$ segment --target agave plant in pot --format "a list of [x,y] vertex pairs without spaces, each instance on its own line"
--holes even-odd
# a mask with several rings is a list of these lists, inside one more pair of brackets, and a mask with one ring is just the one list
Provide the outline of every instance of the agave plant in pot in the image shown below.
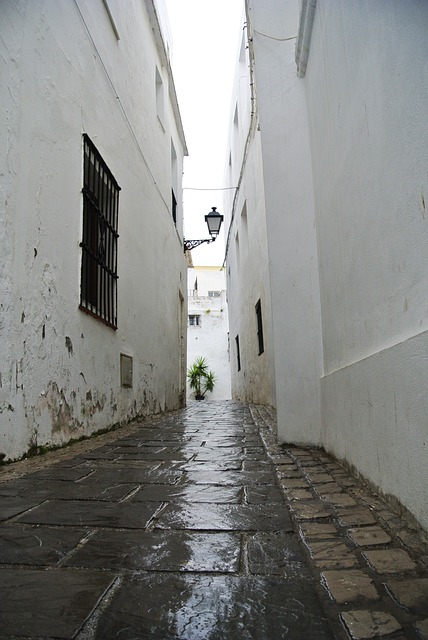
[[198,357],[187,371],[187,377],[189,381],[189,385],[191,389],[194,389],[195,393],[195,400],[204,400],[206,392],[212,392],[215,384],[215,376],[213,371],[209,370],[209,367],[206,358],[202,357]]

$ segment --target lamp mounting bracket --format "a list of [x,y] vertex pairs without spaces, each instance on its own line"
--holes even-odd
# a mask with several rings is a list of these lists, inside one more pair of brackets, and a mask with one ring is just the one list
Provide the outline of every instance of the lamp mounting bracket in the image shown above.
[[190,240],[185,240],[185,238],[183,242],[184,246],[184,252],[189,251],[195,248],[204,243],[209,243],[213,242],[216,238],[208,238],[210,239]]

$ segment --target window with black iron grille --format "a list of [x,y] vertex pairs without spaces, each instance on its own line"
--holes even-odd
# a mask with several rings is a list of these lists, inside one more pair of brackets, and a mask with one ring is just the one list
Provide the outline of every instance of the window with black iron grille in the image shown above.
[[235,338],[236,349],[237,361],[237,370],[240,371],[241,369],[240,347],[239,339],[239,335],[238,334]]
[[117,328],[117,257],[119,186],[96,148],[88,136],[84,133],[84,182],[82,191],[83,195],[83,224],[82,241],[81,290],[80,309],[99,318],[113,328]]
[[263,330],[262,319],[261,302],[259,299],[255,306],[257,322],[258,349],[259,347],[258,355],[261,355],[264,351],[264,347]]

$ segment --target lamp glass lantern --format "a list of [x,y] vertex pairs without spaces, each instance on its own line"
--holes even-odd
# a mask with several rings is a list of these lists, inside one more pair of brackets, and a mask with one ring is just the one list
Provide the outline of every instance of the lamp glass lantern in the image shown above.
[[212,207],[212,211],[204,217],[207,224],[209,233],[212,238],[216,238],[219,234],[220,228],[224,218],[219,212],[218,214],[216,207]]

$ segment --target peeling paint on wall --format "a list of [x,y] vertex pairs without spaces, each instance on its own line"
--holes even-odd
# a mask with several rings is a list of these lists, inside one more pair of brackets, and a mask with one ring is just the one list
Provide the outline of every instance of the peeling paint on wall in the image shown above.
[[11,404],[7,403],[1,403],[0,406],[0,413],[4,412],[5,411],[9,411],[13,412],[15,411],[14,407]]
[[41,397],[36,408],[36,414],[41,415],[45,410],[49,413],[51,424],[51,429],[53,435],[61,431],[68,432],[82,426],[73,418],[72,411],[69,404],[66,399],[63,389],[59,389],[57,383],[52,381],[49,384],[46,390]]

